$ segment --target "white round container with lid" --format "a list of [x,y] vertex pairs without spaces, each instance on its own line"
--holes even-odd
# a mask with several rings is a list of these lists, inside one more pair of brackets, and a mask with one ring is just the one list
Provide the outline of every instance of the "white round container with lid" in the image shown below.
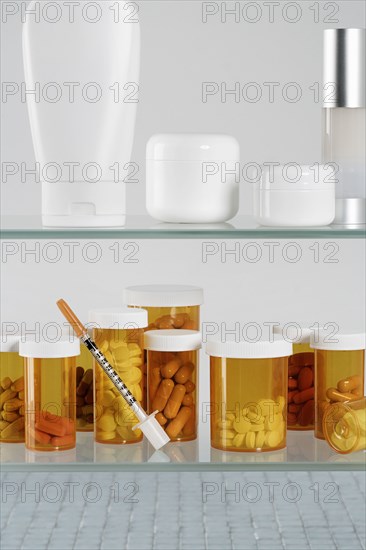
[[145,348],[147,352],[148,384],[148,410],[152,412],[157,411],[156,420],[161,424],[172,441],[187,441],[195,439],[197,435],[198,398],[198,373],[199,353],[202,343],[202,338],[200,332],[188,330],[176,330],[150,330],[145,335]]
[[236,215],[239,205],[239,184],[238,169],[240,158],[239,144],[235,138],[229,135],[188,133],[186,134],[158,134],[151,137],[147,144],[146,157],[146,205],[148,213],[157,220],[176,223],[216,223],[228,220]]
[[206,351],[210,356],[211,446],[224,451],[256,452],[283,449],[286,445],[287,364],[288,358],[292,353],[292,344],[284,340],[276,339],[271,341],[246,342],[248,341],[235,342],[209,341],[206,346]]
[[257,222],[262,225],[267,226],[300,227],[323,226],[333,222],[335,215],[335,176],[331,172],[331,166],[317,165],[312,166],[289,164],[290,165],[268,166],[263,168],[261,181],[255,185],[254,200],[254,214]]

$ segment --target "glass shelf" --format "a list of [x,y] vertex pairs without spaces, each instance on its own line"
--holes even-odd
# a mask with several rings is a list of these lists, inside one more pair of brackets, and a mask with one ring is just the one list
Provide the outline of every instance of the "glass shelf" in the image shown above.
[[258,226],[253,218],[249,216],[238,216],[226,223],[212,224],[176,224],[160,223],[146,215],[147,216],[128,216],[126,226],[119,228],[48,228],[42,226],[41,218],[36,216],[3,216],[0,232],[1,239],[55,239],[59,238],[130,239],[188,239],[217,238],[228,239],[241,238],[245,239],[256,238],[311,239],[334,238],[366,238],[366,226],[341,226],[333,225],[322,227],[300,228],[273,228]]
[[163,450],[155,452],[146,442],[127,445],[106,445],[93,443],[93,433],[77,433],[77,449],[56,453],[34,452],[26,450],[23,444],[10,444],[2,443],[0,447],[0,468],[2,472],[61,471],[129,471],[152,471],[261,471],[347,471],[366,470],[366,452],[361,452],[345,455],[335,454],[325,441],[315,439],[312,432],[298,432],[290,431],[288,435],[286,449],[274,452],[257,453],[223,452],[209,447],[199,448],[198,442],[170,443]]

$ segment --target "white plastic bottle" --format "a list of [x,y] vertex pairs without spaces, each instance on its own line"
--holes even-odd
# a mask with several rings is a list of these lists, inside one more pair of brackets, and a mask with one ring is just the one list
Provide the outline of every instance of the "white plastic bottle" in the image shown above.
[[130,171],[129,164],[131,158],[137,102],[140,50],[140,30],[137,13],[133,13],[134,4],[118,0],[114,1],[68,3],[58,1],[46,4],[34,1],[28,4],[23,32],[23,50],[27,101],[34,147],[42,184],[42,219],[44,225],[58,227],[99,227],[122,226],[125,222],[125,178]]

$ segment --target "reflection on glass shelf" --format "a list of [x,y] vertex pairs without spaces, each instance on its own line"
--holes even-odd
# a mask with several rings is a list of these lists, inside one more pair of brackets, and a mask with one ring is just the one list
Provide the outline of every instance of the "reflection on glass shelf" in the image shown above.
[[286,449],[272,452],[225,452],[211,448],[200,449],[198,442],[170,443],[159,451],[155,451],[147,442],[125,445],[110,445],[94,443],[93,433],[77,433],[77,449],[64,452],[34,452],[26,450],[23,444],[2,443],[0,447],[1,471],[30,471],[34,470],[45,471],[52,470],[63,471],[67,470],[76,471],[131,471],[135,470],[146,471],[185,471],[276,470],[327,470],[331,469],[342,470],[363,470],[366,465],[366,452],[361,452],[344,455],[335,453],[324,441],[315,439],[312,432],[300,432],[292,431],[288,433]]
[[141,216],[127,216],[127,221],[125,227],[107,228],[60,228],[42,227],[41,216],[3,216],[1,224],[1,235],[2,239],[11,238],[36,239],[61,238],[116,238],[203,238],[207,237],[226,238],[269,238],[273,237],[282,238],[364,238],[366,234],[366,229],[365,225],[353,226],[341,226],[333,225],[322,227],[292,228],[286,227],[269,227],[259,226],[251,216],[238,216],[226,223],[210,224],[178,224],[158,222],[147,215]]

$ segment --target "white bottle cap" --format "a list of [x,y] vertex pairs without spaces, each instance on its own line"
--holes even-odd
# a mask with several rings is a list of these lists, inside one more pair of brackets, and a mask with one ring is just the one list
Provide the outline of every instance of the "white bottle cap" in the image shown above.
[[156,411],[151,414],[143,421],[133,426],[132,430],[140,429],[147,438],[156,450],[158,450],[171,440],[165,431],[155,418],[155,415],[160,411]]
[[148,314],[147,310],[136,308],[121,307],[117,308],[106,308],[96,309],[89,312],[89,324],[95,324],[97,328],[108,329],[114,329],[118,330],[129,329],[144,328],[148,326]]
[[147,331],[144,336],[144,346],[146,350],[157,351],[169,351],[173,352],[199,350],[202,345],[202,337],[200,332],[191,330],[179,329],[181,330],[173,329],[164,329],[162,330],[155,330]]
[[60,358],[75,357],[80,355],[80,341],[76,337],[73,339],[61,339],[54,342],[43,340],[38,341],[34,339],[26,339],[25,341],[19,340],[19,355],[24,357],[44,359],[49,358]]

